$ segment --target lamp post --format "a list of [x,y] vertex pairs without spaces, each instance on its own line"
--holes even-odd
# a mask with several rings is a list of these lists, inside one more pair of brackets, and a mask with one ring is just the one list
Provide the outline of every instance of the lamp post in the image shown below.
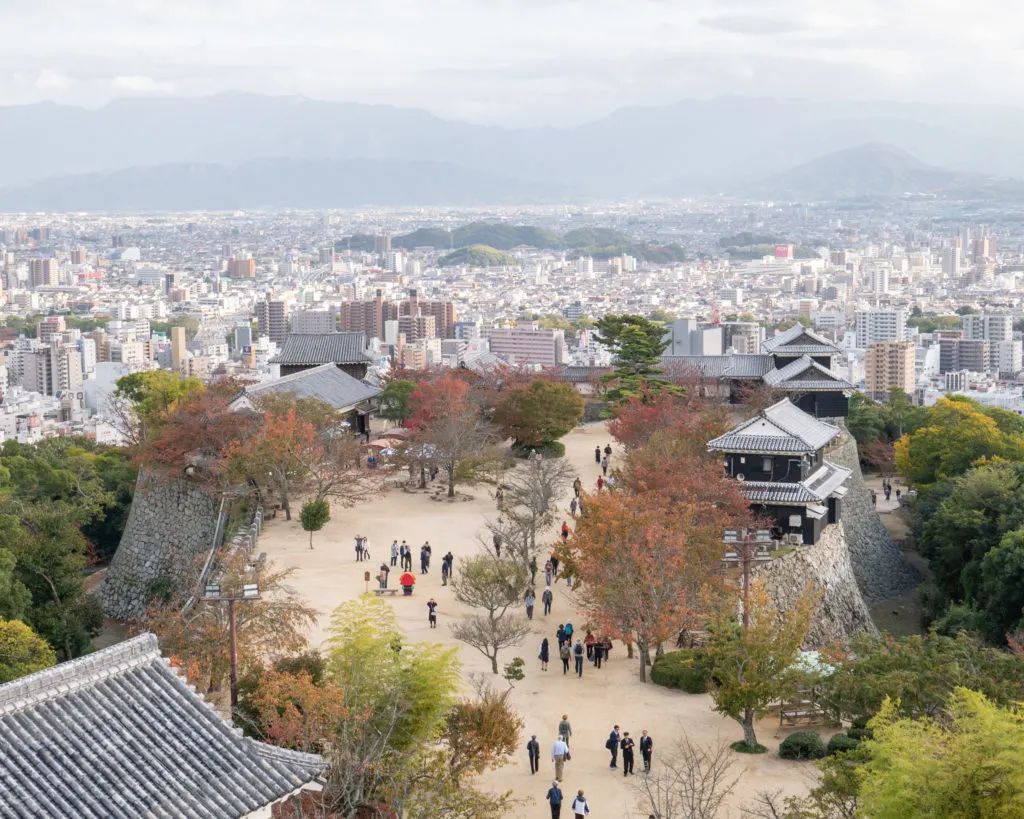
[[258,600],[260,596],[258,583],[247,583],[242,586],[241,593],[227,594],[223,592],[220,583],[211,583],[206,585],[203,599],[212,602],[228,602],[229,630],[230,682],[230,701],[232,718],[234,716],[238,703],[235,603],[254,600]]
[[745,633],[749,625],[748,596],[751,578],[751,566],[754,561],[763,562],[770,558],[770,546],[772,542],[770,530],[764,529],[729,529],[724,532],[722,542],[735,550],[735,557],[731,557],[728,551],[724,558],[725,562],[738,561],[742,567],[742,625]]

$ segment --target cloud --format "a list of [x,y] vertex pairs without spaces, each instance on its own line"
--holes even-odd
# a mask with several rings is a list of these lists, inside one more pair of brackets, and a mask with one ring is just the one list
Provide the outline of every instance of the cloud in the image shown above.
[[136,75],[134,76],[119,76],[113,79],[113,86],[120,90],[144,94],[173,94],[176,88],[173,82],[156,80],[148,76]]
[[73,85],[73,81],[65,74],[61,70],[47,68],[40,71],[34,83],[35,88],[44,91],[62,91],[69,88]]
[[749,14],[702,18],[698,21],[703,26],[728,32],[749,35],[762,35],[767,36],[792,33],[807,30],[808,26],[803,23],[778,17],[771,17]]

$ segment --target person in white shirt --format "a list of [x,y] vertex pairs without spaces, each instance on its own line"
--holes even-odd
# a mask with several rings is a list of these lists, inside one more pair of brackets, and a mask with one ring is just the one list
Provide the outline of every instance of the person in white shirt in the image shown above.
[[590,813],[589,805],[587,801],[584,797],[584,792],[581,788],[570,806],[576,819],[581,819]]
[[569,749],[562,735],[558,735],[552,749],[552,760],[555,765],[555,778],[560,781],[563,779],[564,764],[569,751]]

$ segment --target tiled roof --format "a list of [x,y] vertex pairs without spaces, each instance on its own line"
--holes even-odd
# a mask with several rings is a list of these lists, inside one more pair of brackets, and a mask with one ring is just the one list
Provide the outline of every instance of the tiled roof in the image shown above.
[[821,500],[818,495],[812,492],[800,483],[759,482],[749,481],[743,484],[742,491],[747,500],[753,503],[791,503],[795,504],[816,503]]
[[682,356],[662,356],[663,362],[670,366],[692,367],[700,371],[701,375],[707,378],[759,378],[774,368],[774,361],[770,355],[734,355]]
[[284,365],[316,365],[325,363],[344,364],[368,363],[372,360],[367,352],[367,342],[365,334],[354,332],[337,332],[322,334],[292,334],[287,337],[281,350],[271,362]]
[[351,407],[361,402],[377,396],[382,392],[381,388],[369,385],[351,376],[340,369],[333,363],[328,363],[285,376],[246,387],[243,392],[247,396],[254,397],[270,393],[292,393],[297,398],[314,398],[322,400],[339,409]]
[[808,489],[816,494],[823,500],[827,498],[841,486],[852,473],[851,469],[839,466],[828,461],[823,461],[823,466],[803,482]]
[[778,389],[791,390],[818,391],[853,390],[853,385],[842,379],[830,370],[804,354],[780,369],[774,369],[764,375],[764,380],[767,385]]
[[769,407],[723,435],[707,443],[709,450],[731,452],[814,452],[822,448],[840,433],[838,427],[823,422],[796,407],[787,398]]
[[778,354],[794,354],[835,355],[840,353],[839,348],[831,342],[799,324],[787,330],[777,333],[772,337],[761,343],[761,349],[763,353]]
[[180,819],[232,819],[244,816],[275,801],[315,778],[325,768],[320,757],[267,746],[242,736],[194,692],[160,655],[154,634],[144,634],[114,646],[0,686],[0,816],[46,819]]

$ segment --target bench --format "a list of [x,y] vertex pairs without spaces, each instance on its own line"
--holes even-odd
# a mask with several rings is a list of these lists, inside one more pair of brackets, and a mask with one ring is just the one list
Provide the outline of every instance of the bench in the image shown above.
[[385,589],[377,588],[373,590],[377,596],[381,596],[385,594],[395,595],[399,593],[402,589],[394,588],[396,589],[389,588]]

